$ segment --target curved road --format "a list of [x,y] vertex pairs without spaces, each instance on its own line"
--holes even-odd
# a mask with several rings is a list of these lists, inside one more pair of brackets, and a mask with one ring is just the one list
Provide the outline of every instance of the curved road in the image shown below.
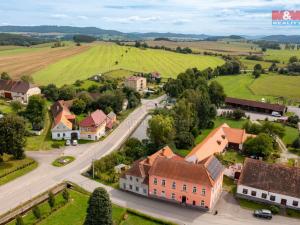
[[[224,193],[217,206],[219,213],[216,217],[210,213],[203,213],[196,210],[183,208],[175,205],[146,198],[118,190],[116,190],[84,177],[80,175],[82,171],[86,169],[90,166],[93,159],[98,159],[118,148],[128,137],[136,127],[144,118],[147,114],[149,110],[155,108],[155,103],[161,102],[162,98],[153,100],[143,101],[141,106],[133,112],[106,138],[101,142],[73,147],[68,147],[64,149],[42,152],[29,152],[26,154],[39,162],[39,167],[33,171],[11,182],[0,187],[0,215],[16,207],[21,203],[25,202],[38,195],[46,191],[65,180],[69,180],[81,186],[89,191],[93,191],[96,187],[102,186],[106,188],[110,195],[113,202],[122,206],[132,208],[153,216],[173,221],[179,224],[216,225],[237,225],[241,224],[246,225],[273,224],[271,225],[299,225],[299,220],[292,219],[276,215],[272,221],[257,220],[251,216],[251,212],[243,209],[238,206],[233,198],[229,194]],[[70,164],[60,168],[51,166],[51,162],[62,155],[69,155],[73,156],[77,159]]]

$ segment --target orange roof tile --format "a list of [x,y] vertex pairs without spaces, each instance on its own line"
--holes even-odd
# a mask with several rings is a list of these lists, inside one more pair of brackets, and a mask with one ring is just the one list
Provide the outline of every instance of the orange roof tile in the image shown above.
[[220,153],[225,149],[229,142],[230,143],[241,144],[245,142],[249,137],[255,137],[255,135],[247,134],[245,130],[243,129],[231,128],[225,123],[219,127],[214,129],[201,143],[194,147],[192,151],[185,157],[189,161],[195,161],[195,160],[199,162],[216,153]]

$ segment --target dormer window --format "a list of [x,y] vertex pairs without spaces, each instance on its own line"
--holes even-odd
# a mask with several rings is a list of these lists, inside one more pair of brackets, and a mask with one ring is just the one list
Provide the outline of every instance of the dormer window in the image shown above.
[[225,135],[220,136],[224,139],[225,139]]
[[221,145],[221,141],[219,140],[217,140],[217,142],[220,146]]

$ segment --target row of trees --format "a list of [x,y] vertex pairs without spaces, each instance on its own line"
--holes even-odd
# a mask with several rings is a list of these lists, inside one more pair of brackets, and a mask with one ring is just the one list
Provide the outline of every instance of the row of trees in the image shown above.
[[199,134],[199,130],[214,126],[212,121],[216,115],[216,107],[221,105],[224,102],[225,98],[223,87],[215,81],[208,85],[207,80],[201,76],[201,72],[195,68],[193,69],[189,69],[184,73],[178,75],[177,79],[170,79],[166,84],[164,88],[166,92],[169,96],[177,98],[177,102],[172,110],[157,110],[149,121],[148,133],[150,140],[157,148],[170,143],[175,143],[177,148],[188,148],[194,145],[194,138]]

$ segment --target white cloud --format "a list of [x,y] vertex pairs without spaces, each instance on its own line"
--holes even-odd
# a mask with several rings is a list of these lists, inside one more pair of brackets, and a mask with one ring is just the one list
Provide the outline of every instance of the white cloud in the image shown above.
[[138,16],[131,16],[129,17],[103,17],[104,20],[110,22],[128,23],[141,22],[152,22],[161,20],[161,17],[155,16],[144,17]]
[[67,19],[71,17],[65,14],[53,14],[52,13],[51,18],[58,19]]
[[77,16],[78,19],[86,20],[90,19],[86,16]]

